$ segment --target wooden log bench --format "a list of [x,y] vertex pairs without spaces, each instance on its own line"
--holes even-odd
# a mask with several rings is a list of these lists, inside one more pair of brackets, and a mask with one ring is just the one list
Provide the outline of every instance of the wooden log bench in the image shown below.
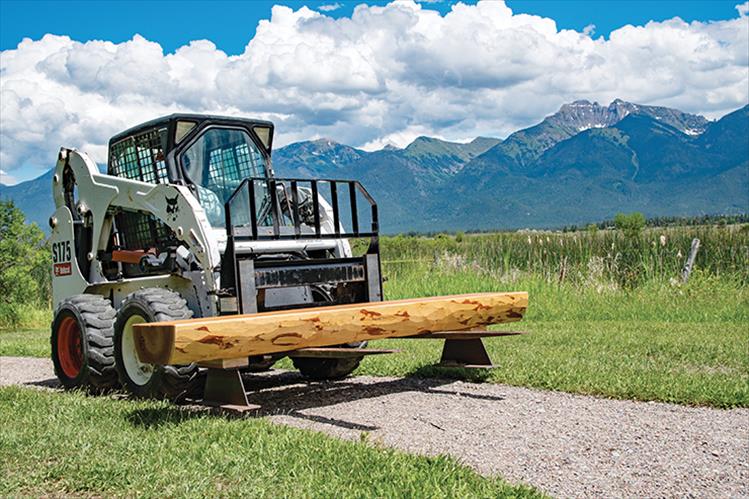
[[527,308],[528,296],[525,292],[505,293],[485,293],[342,305],[242,315],[233,315],[156,323],[142,323],[134,326],[134,336],[137,353],[142,362],[154,364],[180,364],[286,352],[312,347],[325,347],[362,341],[423,335],[445,331],[475,330],[491,324],[519,321]]
[[484,293],[331,306],[242,315],[235,315],[158,323],[143,323],[134,326],[136,348],[140,361],[155,364],[184,364],[195,362],[208,369],[205,393],[205,403],[227,407],[249,407],[240,369],[248,366],[248,357],[278,354],[297,357],[335,358],[392,353],[391,350],[341,348],[334,345],[389,338],[418,339],[441,339],[445,341],[440,365],[447,367],[486,368],[493,365],[480,338],[522,334],[518,332],[486,331],[488,325],[521,320],[527,307],[528,295],[524,292]]

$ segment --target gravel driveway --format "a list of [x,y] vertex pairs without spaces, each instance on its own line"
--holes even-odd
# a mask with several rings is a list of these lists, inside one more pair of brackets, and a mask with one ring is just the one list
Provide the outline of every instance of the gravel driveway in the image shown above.
[[[283,372],[248,378],[247,383],[255,389],[249,401],[264,407],[258,412],[276,422],[319,431],[343,438],[359,440],[363,431],[369,440],[415,453],[451,455],[484,474],[497,474],[511,481],[529,483],[553,495],[563,497],[749,497],[749,409],[722,410],[657,403],[612,400],[491,384],[476,384],[448,380],[357,377],[345,381],[325,383],[303,383],[296,373]],[[45,359],[1,357],[0,362],[0,385],[13,383],[54,384],[51,363]]]

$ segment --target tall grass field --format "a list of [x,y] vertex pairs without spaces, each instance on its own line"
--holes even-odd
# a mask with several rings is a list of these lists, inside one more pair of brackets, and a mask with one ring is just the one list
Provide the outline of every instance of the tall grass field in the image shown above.
[[[486,372],[451,372],[430,367],[440,356],[440,341],[384,340],[375,346],[402,349],[401,355],[368,357],[358,372],[379,375],[443,375],[608,397],[724,407],[749,407],[749,225],[715,225],[687,227],[653,228],[628,233],[620,230],[589,230],[565,233],[537,231],[468,235],[463,234],[426,237],[385,237],[381,242],[386,299],[490,291],[529,291],[529,308],[523,321],[501,327],[527,331],[526,335],[484,340],[497,368]],[[694,238],[701,240],[691,277],[685,283],[680,275]]]
[[684,227],[650,228],[630,234],[620,230],[599,230],[593,226],[588,230],[571,232],[525,231],[485,234],[440,234],[434,237],[400,236],[383,238],[381,246],[386,272],[395,279],[410,264],[431,264],[434,268],[470,270],[505,281],[516,280],[520,277],[532,275],[549,283],[568,283],[579,285],[630,287],[649,281],[666,281],[678,277],[688,255],[693,239],[698,238],[701,243],[694,266],[711,276],[731,279],[745,285],[749,284],[749,224],[738,225],[716,225]]

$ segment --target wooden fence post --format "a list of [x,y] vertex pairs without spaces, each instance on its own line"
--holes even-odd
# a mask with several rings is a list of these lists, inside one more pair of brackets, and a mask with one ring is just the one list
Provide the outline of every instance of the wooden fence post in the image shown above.
[[687,282],[690,276],[694,263],[696,256],[700,246],[700,241],[698,238],[694,238],[691,244],[691,249],[684,266],[682,270],[682,275],[681,275],[683,282]]

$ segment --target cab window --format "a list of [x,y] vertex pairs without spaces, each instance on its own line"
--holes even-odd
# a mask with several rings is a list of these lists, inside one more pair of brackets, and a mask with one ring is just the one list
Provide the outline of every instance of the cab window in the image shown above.
[[[186,177],[197,187],[199,200],[205,211],[211,224],[215,227],[224,227],[224,204],[244,179],[250,177],[266,177],[266,159],[245,130],[235,129],[211,128],[204,133],[181,155],[180,160]],[[268,193],[261,192],[255,194],[264,197]],[[257,199],[261,204],[264,199]]]

